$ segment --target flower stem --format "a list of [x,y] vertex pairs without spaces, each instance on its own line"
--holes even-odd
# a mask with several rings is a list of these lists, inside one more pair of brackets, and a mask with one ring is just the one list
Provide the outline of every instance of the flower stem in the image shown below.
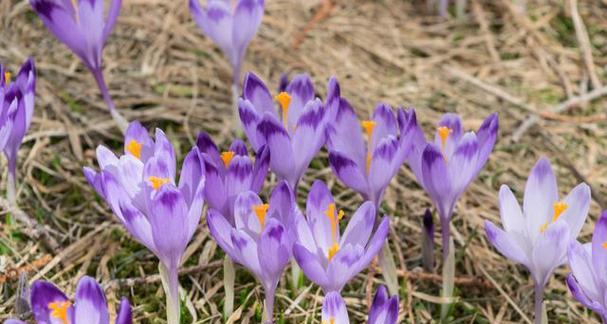
[[233,127],[234,133],[238,136],[242,135],[242,131],[240,125],[240,120],[239,113],[238,102],[240,95],[240,77],[241,71],[240,63],[233,66],[232,84],[231,87],[232,97],[233,119]]
[[[455,252],[453,240],[452,238],[448,239],[447,247],[448,254],[444,261],[443,266],[443,273],[442,271],[443,278],[441,298],[442,297],[446,299],[451,299],[453,296],[454,287],[455,283]],[[445,303],[441,305],[441,320],[445,320],[448,315],[451,303]]]
[[180,306],[178,274],[177,265],[171,265],[168,267],[161,263],[159,265],[159,271],[161,276],[163,287],[165,291],[166,298],[167,316],[167,324],[180,324]]
[[9,168],[7,180],[6,198],[9,203],[9,206],[13,207],[17,207],[16,200],[16,177],[15,172],[16,170]]
[[227,320],[231,316],[233,312],[234,300],[234,291],[235,273],[234,264],[231,258],[226,255],[223,263],[224,269],[224,277],[223,277],[225,297],[224,302],[224,316]]
[[264,290],[265,290],[264,313],[265,314],[263,323],[266,324],[272,324],[273,322],[273,313],[274,305],[275,291],[275,287],[265,287]]
[[102,95],[104,101],[108,107],[111,115],[113,119],[122,133],[124,134],[128,126],[128,121],[115,109],[115,105],[112,100],[101,69],[90,70],[91,71],[97,83],[99,89]]
[[442,243],[443,255],[443,260],[446,261],[449,255],[449,250],[450,246],[449,242],[450,236],[450,222],[449,218],[446,218],[441,216],[440,218],[441,224]]
[[536,283],[534,288],[535,292],[535,314],[534,323],[537,324],[541,324],[542,322],[543,308],[542,310],[543,299],[544,289],[543,285]]

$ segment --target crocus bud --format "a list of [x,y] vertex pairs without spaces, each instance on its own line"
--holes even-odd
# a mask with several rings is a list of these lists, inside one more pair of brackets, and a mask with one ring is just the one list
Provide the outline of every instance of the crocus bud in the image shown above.
[[432,214],[430,210],[426,208],[423,218],[422,223],[423,227],[422,234],[422,256],[423,266],[426,271],[431,272],[433,271],[435,258],[434,255],[434,233],[435,229]]

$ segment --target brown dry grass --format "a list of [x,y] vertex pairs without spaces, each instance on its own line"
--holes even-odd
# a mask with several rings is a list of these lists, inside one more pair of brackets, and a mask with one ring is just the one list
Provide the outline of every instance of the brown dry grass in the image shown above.
[[[253,70],[274,85],[282,72],[307,71],[313,76],[320,96],[325,94],[325,81],[333,74],[340,79],[343,93],[363,116],[369,114],[377,102],[416,107],[420,120],[429,130],[442,112],[454,111],[462,115],[468,128],[477,128],[485,116],[494,111],[500,112],[501,132],[488,165],[459,202],[453,225],[458,252],[457,273],[488,284],[490,288],[463,284],[457,287],[456,322],[523,323],[533,310],[532,285],[525,270],[506,260],[487,244],[482,228],[483,220],[499,221],[496,190],[505,182],[520,196],[529,170],[539,156],[549,155],[557,171],[563,193],[584,178],[593,188],[594,201],[581,240],[588,240],[607,189],[605,100],[576,103],[555,111],[559,103],[589,93],[605,80],[607,11],[604,1],[579,1],[580,21],[588,31],[590,43],[584,41],[584,34],[576,35],[570,1],[528,1],[528,12],[521,14],[507,1],[471,1],[466,18],[445,20],[424,14],[425,4],[401,0],[334,0],[334,9],[305,34],[298,49],[291,46],[313,15],[319,1],[268,0],[266,14],[258,36],[250,46],[244,70]],[[94,164],[94,149],[100,142],[118,149],[121,137],[112,123],[90,75],[75,58],[44,29],[25,1],[5,0],[0,3],[0,61],[14,69],[29,55],[35,56],[39,71],[35,119],[19,156],[19,202],[24,211],[45,226],[51,237],[31,239],[32,232],[18,223],[1,227],[0,273],[52,256],[46,267],[30,273],[30,279],[46,278],[73,292],[77,278],[88,273],[105,283],[111,304],[124,294],[134,302],[137,323],[163,323],[163,296],[152,255],[128,237],[82,177],[81,167]],[[216,141],[228,143],[227,125],[230,121],[229,66],[215,46],[201,34],[190,18],[185,1],[155,0],[124,0],[121,17],[105,51],[105,70],[115,102],[128,119],[141,119],[148,127],[163,126],[175,144],[180,157],[188,150],[197,131],[204,129],[216,135]],[[387,211],[393,215],[392,246],[397,248],[397,264],[410,270],[420,266],[420,214],[431,205],[425,193],[417,186],[411,172],[405,166],[386,193]],[[192,242],[187,267],[195,267],[180,280],[187,289],[199,323],[221,322],[221,253],[217,251],[203,223]],[[412,274],[406,282],[401,302],[401,322],[427,323],[436,310],[429,297],[438,295],[439,284]],[[592,322],[598,320],[571,298],[563,281],[567,268],[561,267],[545,291],[550,322]],[[283,312],[287,323],[319,323],[321,292],[313,286],[302,295],[307,307],[292,306],[292,296],[282,289],[277,299],[277,312]],[[260,294],[244,271],[239,271],[236,307],[246,300],[238,323],[255,322],[254,313],[259,310]],[[344,291],[353,323],[362,323],[366,311],[365,290],[367,275],[361,275]],[[324,178],[346,208],[361,200],[338,183],[327,167],[308,171],[307,179]],[[15,280],[0,285],[0,320],[13,313]],[[521,123],[538,114],[542,118],[516,141],[512,139]],[[325,154],[319,160],[326,166]]]

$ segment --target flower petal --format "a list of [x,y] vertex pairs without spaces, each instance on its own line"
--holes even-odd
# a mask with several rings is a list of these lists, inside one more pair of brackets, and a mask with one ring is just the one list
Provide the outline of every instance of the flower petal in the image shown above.
[[295,187],[295,182],[297,182],[299,172],[296,168],[294,153],[291,144],[291,140],[286,130],[270,115],[267,112],[257,127],[258,132],[260,137],[264,138],[270,150],[270,168],[278,175],[280,179],[286,179],[292,187]]
[[605,278],[603,274],[607,273],[607,250],[604,246],[607,241],[607,211],[604,211],[596,223],[592,238],[591,251],[592,263],[595,270],[596,274],[601,274],[598,279],[602,281],[603,285],[607,284],[607,278]]
[[[143,127],[139,121],[134,121],[129,124],[125,134],[124,145],[124,154],[132,155],[133,154],[131,150],[129,150],[129,145],[133,145],[132,143],[136,144],[141,145],[140,154],[135,157],[143,161],[147,161],[148,158],[153,155],[154,143],[148,133],[147,129]],[[121,1],[119,0],[113,0],[116,1]]]
[[533,168],[527,181],[525,189],[523,205],[523,211],[526,217],[527,227],[530,235],[534,238],[538,236],[542,227],[546,223],[551,220],[553,213],[553,203],[557,202],[558,198],[558,190],[556,180],[550,164],[549,160],[545,158],[540,158]]
[[476,169],[478,161],[478,143],[475,133],[469,132],[464,134],[447,163],[448,165],[449,176],[454,193],[456,196],[460,196],[476,175]]
[[255,74],[249,71],[245,76],[243,86],[243,98],[251,103],[256,112],[260,115],[262,115],[266,112],[273,114],[277,119],[278,116],[274,102],[269,90],[263,81]]
[[232,33],[233,23],[233,19],[229,3],[222,1],[208,1],[206,8],[203,9],[200,5],[199,0],[190,0],[189,3],[190,11],[194,20],[207,36],[213,40],[231,59],[234,55]]
[[397,137],[397,121],[393,112],[392,107],[386,104],[378,104],[375,109],[373,113],[373,119],[375,122],[375,126],[373,131],[372,146],[375,147],[379,144],[382,139],[386,137],[391,135]]
[[325,109],[320,100],[315,100],[307,103],[305,107],[305,111],[300,117],[297,122],[297,126],[292,138],[292,149],[294,157],[295,169],[291,172],[296,172],[297,180],[302,176],[312,160],[326,142],[325,129]]
[[287,230],[285,228],[277,219],[269,218],[261,235],[257,250],[260,260],[264,260],[261,264],[262,272],[264,279],[268,284],[273,285],[277,283],[289,261],[291,252]]
[[531,264],[527,253],[515,237],[509,233],[502,230],[489,221],[485,221],[485,231],[489,242],[503,255],[515,262],[528,266]]
[[337,233],[333,233],[330,220],[325,213],[330,205],[335,203],[331,194],[325,183],[317,179],[313,184],[308,195],[306,207],[306,218],[309,224],[318,247],[325,255],[333,243],[332,237],[336,234],[336,239],[339,243],[340,237],[339,229]]
[[99,285],[92,277],[85,276],[79,280],[76,290],[74,309],[74,322],[77,323],[84,322],[92,324],[105,324],[109,323],[109,315],[104,292]]
[[238,103],[238,107],[239,115],[242,125],[244,131],[248,139],[252,146],[255,151],[259,150],[262,145],[265,144],[265,140],[262,135],[257,132],[258,125],[261,121],[263,114],[256,111],[255,106],[248,100],[239,99]]
[[479,151],[477,169],[477,174],[484,165],[488,159],[496,141],[499,125],[499,119],[497,113],[491,113],[483,122],[476,135],[477,135],[479,146]]
[[369,191],[367,181],[365,177],[362,165],[358,165],[344,154],[338,151],[329,151],[329,163],[334,173],[346,186],[366,196],[369,196]]
[[313,253],[301,245],[295,244],[293,247],[293,255],[300,268],[302,269],[306,277],[311,281],[322,287],[325,287],[329,285],[329,282],[325,268],[322,265],[316,254]]
[[570,230],[571,238],[575,239],[579,234],[586,220],[590,205],[591,195],[590,188],[586,183],[581,183],[574,188],[562,201],[569,207],[560,215],[560,218],[567,222]]
[[32,284],[31,293],[31,305],[34,318],[38,323],[61,324],[61,322],[51,317],[50,313],[49,304],[55,302],[63,302],[68,301],[67,296],[53,284],[43,281],[38,280]]
[[530,269],[537,283],[545,285],[556,268],[563,264],[566,260],[567,248],[570,243],[570,236],[568,227],[565,222],[558,221],[556,223],[549,225],[545,232],[538,236],[533,249],[532,255],[532,259],[534,263],[534,267]]
[[188,210],[185,200],[179,191],[171,185],[164,185],[150,201],[150,214],[148,217],[151,225],[154,242],[159,254],[158,256],[168,269],[172,266],[178,266],[182,255],[190,239],[193,232],[189,227],[189,223],[187,218]]
[[508,186],[502,185],[499,192],[499,204],[500,212],[502,223],[506,232],[515,231],[521,233],[526,233],[526,229],[525,222],[521,208],[514,195]]
[[213,209],[209,209],[207,213],[207,222],[209,229],[211,235],[224,252],[230,256],[231,258],[240,263],[243,263],[237,260],[238,256],[234,251],[230,234],[231,234],[232,227],[225,217],[218,212],[219,211]]
[[[288,110],[288,123],[290,128],[300,123],[298,121],[303,114],[308,111],[307,104],[314,99],[314,87],[311,79],[308,74],[297,74],[291,81],[287,87],[287,92],[291,97],[291,101]],[[323,106],[321,102],[320,106]]]
[[258,247],[256,242],[248,235],[242,231],[234,229],[231,232],[231,238],[233,250],[237,257],[235,260],[240,263],[250,271],[257,277],[261,279],[263,278],[263,275],[258,254]]
[[115,324],[132,324],[132,311],[131,306],[127,298],[123,298],[121,301]]
[[350,219],[346,228],[342,235],[340,245],[344,246],[349,244],[354,245],[366,246],[372,231],[375,224],[375,215],[376,211],[372,202],[368,201],[361,205]]
[[[246,48],[258,30],[264,11],[264,0],[238,0],[234,13],[233,21],[238,23],[232,28],[232,39],[234,48],[237,50],[238,54],[237,61],[243,58]],[[232,62],[236,65],[240,64],[240,62]]]
[[607,312],[607,310],[599,302],[592,300],[587,296],[580,286],[576,280],[575,276],[573,274],[569,274],[566,279],[566,282],[569,289],[574,298],[583,305],[596,312],[603,318]]
[[[352,160],[358,165],[362,167],[365,165],[366,161],[367,150],[364,141],[360,122],[349,102],[341,98],[334,114],[334,120],[330,121],[327,126],[327,145],[330,152],[337,151],[345,155]],[[326,109],[333,109],[330,106]]]
[[322,323],[341,324],[350,324],[345,303],[343,299],[338,292],[329,292],[325,297],[323,301],[322,310]]
[[455,201],[455,196],[444,157],[438,148],[433,145],[427,145],[422,155],[422,173],[424,186],[439,211],[440,217],[445,218],[450,218]]
[[270,158],[270,152],[269,148],[265,145],[263,145],[256,154],[256,158],[253,173],[253,178],[251,186],[251,190],[255,192],[260,192],[262,188],[266,178],[269,170]]
[[572,273],[575,278],[576,283],[586,296],[592,300],[597,301],[602,300],[602,294],[600,290],[601,288],[599,280],[595,275],[593,260],[590,254],[585,249],[583,245],[574,240],[569,244],[567,255],[570,268]]
[[244,230],[249,233],[253,233],[260,234],[262,231],[262,227],[254,212],[253,207],[262,204],[262,201],[257,194],[251,191],[245,191],[237,196],[234,203],[234,213],[235,229]]
[[220,167],[223,165],[223,161],[221,160],[219,151],[216,145],[211,138],[208,133],[204,132],[199,132],[196,141],[196,146],[199,150],[201,154],[204,154],[206,159],[207,159],[216,167]]

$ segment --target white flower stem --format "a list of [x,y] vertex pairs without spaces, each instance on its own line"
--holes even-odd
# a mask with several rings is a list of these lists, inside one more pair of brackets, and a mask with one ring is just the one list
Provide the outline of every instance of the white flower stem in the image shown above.
[[171,266],[168,268],[160,262],[159,265],[159,270],[162,282],[166,297],[167,319],[167,324],[180,324],[180,309],[178,273],[177,266]]
[[17,206],[16,199],[16,179],[15,170],[10,170],[10,167],[9,169],[7,179],[6,198],[9,203],[10,207],[14,208],[15,207]]
[[544,289],[543,285],[536,283],[534,288],[535,298],[535,314],[534,323],[537,324],[542,324],[543,322],[543,313],[544,313],[542,305],[543,305],[543,299]]
[[294,290],[294,292],[298,292],[300,287],[299,286],[300,278],[301,274],[301,270],[296,261],[292,259],[291,264],[291,276],[292,286]]
[[124,135],[128,126],[128,121],[116,110],[115,105],[109,93],[109,91],[103,75],[103,71],[101,69],[95,70],[91,70],[91,71],[97,83],[99,89],[102,95],[103,99],[107,106],[113,119],[120,130]]
[[[455,255],[453,239],[451,237],[447,246],[448,248],[448,253],[447,257],[444,262],[442,275],[443,275],[442,291],[441,296],[445,299],[450,300],[453,296],[455,276]],[[443,322],[446,318],[451,304],[450,302],[446,302],[441,305],[441,319]]]
[[224,317],[227,319],[232,315],[234,306],[234,294],[235,272],[234,263],[230,257],[226,255],[223,262],[224,270],[224,275],[223,279],[224,287],[224,292],[225,294],[223,312],[224,310]]

